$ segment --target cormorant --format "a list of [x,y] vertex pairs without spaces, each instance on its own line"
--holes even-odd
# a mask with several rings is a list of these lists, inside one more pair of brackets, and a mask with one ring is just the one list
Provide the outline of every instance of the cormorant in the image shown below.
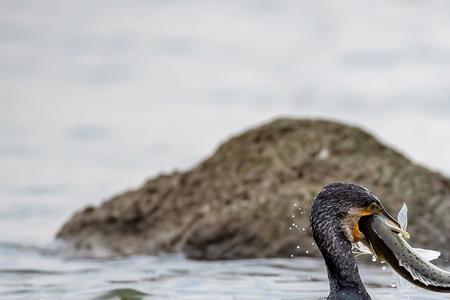
[[358,221],[361,217],[376,214],[381,214],[388,218],[396,224],[399,223],[388,214],[377,197],[369,190],[359,185],[348,183],[334,183],[324,187],[313,201],[310,213],[311,229],[314,240],[316,244],[321,252],[326,264],[330,286],[330,293],[327,300],[366,300],[371,299],[364,286],[359,275],[357,265],[352,253],[352,243],[363,240],[364,236],[359,229]]

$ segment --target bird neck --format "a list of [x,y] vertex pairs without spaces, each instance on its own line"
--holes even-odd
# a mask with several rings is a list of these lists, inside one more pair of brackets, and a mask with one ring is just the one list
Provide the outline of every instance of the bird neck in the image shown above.
[[342,230],[339,230],[340,227],[337,223],[336,226],[328,226],[325,230],[321,231],[319,237],[315,237],[316,243],[319,248],[326,263],[330,285],[330,294],[336,294],[344,290],[345,291],[349,290],[369,299],[370,299],[362,283],[359,273],[357,265],[352,253],[352,245]]

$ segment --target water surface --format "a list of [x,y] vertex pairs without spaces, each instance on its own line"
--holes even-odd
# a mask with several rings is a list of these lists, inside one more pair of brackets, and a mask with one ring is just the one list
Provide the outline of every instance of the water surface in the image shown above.
[[[94,259],[68,258],[44,249],[8,244],[0,244],[0,298],[12,300],[39,299],[75,299],[122,299],[133,300],[145,299],[212,300],[276,300],[321,299],[328,294],[328,282],[322,260],[310,258],[276,259],[256,259],[229,261],[201,262],[188,260],[178,255],[170,255],[154,257],[132,257],[117,259]],[[392,277],[389,270],[383,268],[379,265],[361,267],[362,276],[370,294],[376,299],[450,299],[450,296],[442,295],[415,289],[401,292],[392,286]]]

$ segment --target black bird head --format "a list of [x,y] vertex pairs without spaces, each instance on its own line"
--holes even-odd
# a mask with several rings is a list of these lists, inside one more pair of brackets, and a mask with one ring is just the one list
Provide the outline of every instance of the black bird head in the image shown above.
[[362,217],[375,214],[382,214],[398,225],[397,221],[390,216],[383,207],[379,199],[371,192],[365,188],[354,184],[346,183],[334,183],[325,187],[316,197],[313,201],[310,213],[312,235],[326,263],[330,285],[330,296],[326,299],[339,300],[343,299],[362,300],[368,300],[370,298],[362,283],[355,260],[352,254],[352,247],[351,243],[364,239],[364,235],[359,230],[359,221]]
[[399,223],[387,213],[380,200],[369,190],[359,185],[348,183],[334,183],[324,187],[322,191],[317,195],[313,202],[311,209],[311,223],[313,234],[321,231],[313,230],[318,227],[325,227],[334,226],[334,230],[338,230],[342,231],[350,242],[356,242],[361,240],[365,237],[359,230],[358,223],[361,217],[376,214],[383,214],[396,224]]

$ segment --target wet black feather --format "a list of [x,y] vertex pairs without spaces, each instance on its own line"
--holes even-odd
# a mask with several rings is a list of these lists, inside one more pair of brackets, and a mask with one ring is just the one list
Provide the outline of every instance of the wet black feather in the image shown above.
[[342,299],[353,300],[364,300],[371,299],[362,283],[355,260],[352,253],[352,245],[345,233],[343,222],[350,209],[368,207],[371,203],[379,201],[370,191],[363,187],[354,184],[346,183],[334,183],[327,186],[317,195],[312,204],[310,215],[311,227],[311,231],[316,244],[320,250],[327,266],[330,288],[329,300],[338,300]]

